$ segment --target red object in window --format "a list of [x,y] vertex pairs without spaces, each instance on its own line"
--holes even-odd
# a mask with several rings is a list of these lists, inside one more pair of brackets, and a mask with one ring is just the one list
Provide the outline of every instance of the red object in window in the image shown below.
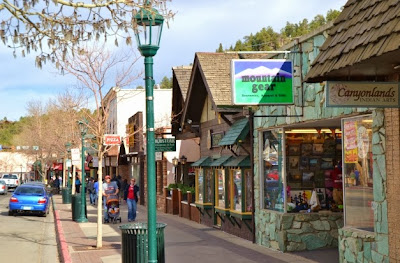
[[279,175],[277,170],[275,170],[271,171],[271,172],[267,174],[267,177],[274,180],[278,180],[279,179]]

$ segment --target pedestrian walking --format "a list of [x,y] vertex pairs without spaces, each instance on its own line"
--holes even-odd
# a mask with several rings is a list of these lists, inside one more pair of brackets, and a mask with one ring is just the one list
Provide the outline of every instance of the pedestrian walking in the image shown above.
[[94,205],[95,203],[95,195],[94,182],[93,178],[89,178],[89,180],[87,185],[88,195],[89,193],[90,204]]
[[138,196],[139,188],[136,184],[136,182],[134,178],[132,178],[130,184],[125,187],[124,194],[124,199],[126,202],[128,206],[128,221],[130,222],[135,221],[136,217],[137,204],[138,200]]
[[79,177],[80,176],[76,176],[75,182],[76,192],[76,193],[80,193],[80,189],[81,183]]
[[98,180],[96,179],[95,178],[94,185],[94,205],[98,202],[98,198],[99,188]]
[[109,222],[109,218],[107,208],[107,198],[111,196],[109,195],[118,195],[119,190],[117,185],[115,181],[111,182],[111,177],[108,175],[106,175],[105,178],[105,183],[103,183],[103,195],[104,213],[104,222],[107,223]]

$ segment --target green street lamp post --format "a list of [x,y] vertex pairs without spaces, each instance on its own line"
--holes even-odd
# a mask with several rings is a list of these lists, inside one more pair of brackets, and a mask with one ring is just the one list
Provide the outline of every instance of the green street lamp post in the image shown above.
[[[155,165],[154,112],[153,89],[155,83],[153,77],[153,56],[155,56],[159,47],[164,18],[160,15],[156,9],[151,9],[151,11],[144,9],[140,9],[135,17],[138,26],[135,29],[135,33],[139,51],[144,58],[145,72],[145,85],[146,107],[146,119],[147,167],[147,183],[148,187],[147,191],[148,199],[148,262],[155,263],[157,262],[157,255],[156,214],[156,188]],[[145,6],[151,8],[148,0],[147,1]]]
[[84,153],[85,151],[84,140],[88,129],[87,124],[88,126],[88,121],[85,119],[78,121],[78,123],[81,134],[81,143],[82,147],[81,154],[81,169],[82,173],[81,184],[81,211],[79,217],[76,221],[81,223],[84,222],[88,222],[88,220],[86,217],[85,209],[86,207],[86,203],[85,182],[85,157]]

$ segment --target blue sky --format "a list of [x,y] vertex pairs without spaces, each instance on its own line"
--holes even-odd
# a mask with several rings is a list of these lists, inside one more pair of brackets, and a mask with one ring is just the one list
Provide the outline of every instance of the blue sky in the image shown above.
[[[154,77],[158,83],[164,76],[171,77],[173,66],[188,65],[193,62],[195,52],[214,52],[221,42],[224,48],[228,48],[244,36],[256,33],[264,27],[270,26],[277,32],[285,26],[286,22],[297,23],[304,18],[311,20],[318,14],[325,14],[330,9],[339,9],[347,2],[343,0],[284,0],[276,1],[254,0],[232,0],[226,1],[204,0],[200,1],[188,0],[173,0],[168,3],[168,8],[176,12],[175,18],[164,27],[159,51],[154,58]],[[49,64],[40,70],[34,66],[34,58],[13,58],[12,51],[0,44],[0,119],[6,117],[10,120],[18,120],[21,116],[25,116],[27,102],[39,99],[45,102],[50,98],[54,97],[75,84],[76,80],[70,76],[60,76]],[[135,84],[144,86],[143,81],[139,81]],[[143,66],[140,62],[137,66]]]

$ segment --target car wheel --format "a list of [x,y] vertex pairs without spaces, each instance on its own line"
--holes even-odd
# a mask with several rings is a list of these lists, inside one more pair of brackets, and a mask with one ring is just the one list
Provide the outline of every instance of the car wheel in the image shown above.
[[9,209],[8,214],[9,216],[13,216],[14,214],[14,212],[10,210]]
[[47,213],[45,212],[43,212],[42,216],[45,217],[47,217]]

